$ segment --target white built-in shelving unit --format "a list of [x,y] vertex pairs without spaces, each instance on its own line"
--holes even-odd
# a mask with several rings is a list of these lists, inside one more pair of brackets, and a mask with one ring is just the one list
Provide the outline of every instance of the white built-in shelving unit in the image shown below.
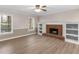
[[79,30],[79,26],[76,22],[75,24],[73,23],[68,23],[67,25],[66,23],[66,27],[65,31],[66,29],[65,33],[66,31],[65,36],[65,40],[69,42],[79,44],[79,33],[78,35]]
[[38,25],[38,34],[41,35],[42,35],[43,29],[43,27],[42,29],[43,25],[44,24],[40,23]]

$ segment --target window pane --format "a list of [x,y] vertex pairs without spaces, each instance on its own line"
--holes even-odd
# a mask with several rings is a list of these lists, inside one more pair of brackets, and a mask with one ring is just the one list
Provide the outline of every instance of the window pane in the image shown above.
[[35,19],[31,17],[29,20],[29,29],[35,29]]

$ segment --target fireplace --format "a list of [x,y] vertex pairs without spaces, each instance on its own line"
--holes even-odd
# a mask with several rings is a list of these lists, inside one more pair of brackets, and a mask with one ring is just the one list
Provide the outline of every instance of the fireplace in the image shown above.
[[63,29],[61,28],[63,28],[61,24],[50,24],[52,25],[48,24],[46,26],[46,33],[43,33],[43,35],[54,37],[59,39],[64,40],[64,38],[62,34],[63,33]]
[[62,31],[63,33],[62,29],[62,25],[46,25],[46,34],[57,35],[58,36],[62,36]]
[[52,34],[58,35],[58,29],[53,28],[49,28],[49,33]]

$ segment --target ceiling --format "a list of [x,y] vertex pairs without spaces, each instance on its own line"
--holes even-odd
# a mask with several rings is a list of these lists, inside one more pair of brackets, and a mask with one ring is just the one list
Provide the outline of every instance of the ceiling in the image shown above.
[[3,12],[7,13],[5,12],[9,13],[7,12],[12,13],[26,15],[30,15],[34,16],[38,15],[41,16],[51,14],[57,13],[70,10],[79,9],[79,5],[47,5],[46,10],[47,8],[47,12],[45,12],[43,11],[38,13],[34,11],[34,5],[0,5],[0,11]]

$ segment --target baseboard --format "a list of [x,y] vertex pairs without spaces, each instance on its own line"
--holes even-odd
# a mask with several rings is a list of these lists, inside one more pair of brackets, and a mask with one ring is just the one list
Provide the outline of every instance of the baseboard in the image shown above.
[[67,42],[79,45],[79,42],[71,40],[65,40],[65,42]]
[[14,37],[4,39],[0,40],[0,42],[8,40],[14,39],[22,37],[32,35],[37,33],[29,33],[31,34],[22,35]]

